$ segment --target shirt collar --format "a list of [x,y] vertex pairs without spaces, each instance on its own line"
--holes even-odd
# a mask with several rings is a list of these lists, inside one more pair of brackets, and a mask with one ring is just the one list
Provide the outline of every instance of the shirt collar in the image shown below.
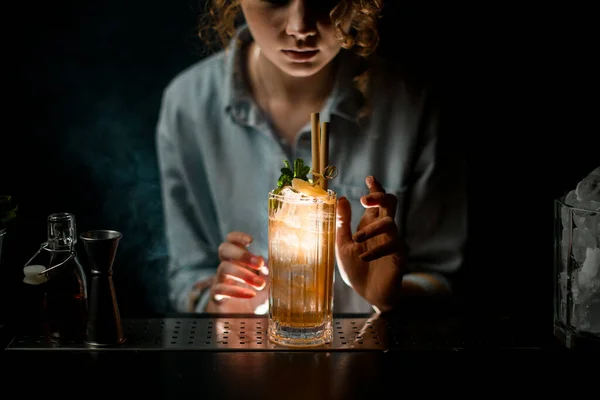
[[[247,45],[253,40],[247,25],[243,25],[238,28],[234,37],[225,50],[225,71],[226,81],[224,87],[226,101],[225,106],[226,110],[238,123],[249,126],[258,127],[267,124],[260,110],[256,105],[253,98],[244,81],[243,73],[244,51]],[[342,49],[338,56],[340,64],[333,89],[325,104],[322,114],[322,119],[327,121],[333,114],[354,122],[358,122],[358,114],[361,102],[361,95],[353,85],[352,81],[361,63],[358,56],[349,51]]]

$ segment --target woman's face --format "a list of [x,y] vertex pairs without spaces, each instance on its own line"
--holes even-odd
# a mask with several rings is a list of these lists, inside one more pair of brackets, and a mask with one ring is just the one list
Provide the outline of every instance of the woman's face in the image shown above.
[[262,54],[272,63],[288,75],[296,77],[305,77],[313,75],[319,71],[335,58],[341,47],[334,37],[334,29],[328,14],[340,0],[241,0],[241,6],[246,22],[255,41],[261,49]]

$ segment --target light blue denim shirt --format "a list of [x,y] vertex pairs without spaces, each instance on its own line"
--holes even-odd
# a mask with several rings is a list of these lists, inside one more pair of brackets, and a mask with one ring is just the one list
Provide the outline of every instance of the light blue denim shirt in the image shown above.
[[[243,58],[241,49],[253,39],[246,27],[242,26],[228,48],[199,61],[176,76],[164,91],[157,129],[157,142],[169,258],[168,276],[170,300],[177,311],[188,312],[188,296],[194,283],[214,275],[219,263],[217,249],[229,232],[240,231],[253,235],[254,241],[249,250],[267,258],[268,192],[275,187],[284,160],[304,159],[307,164],[311,163],[311,134],[309,121],[298,134],[294,143],[286,143],[274,130],[254,101],[241,76]],[[339,175],[330,182],[330,188],[350,200],[352,208],[353,233],[364,211],[359,198],[369,192],[364,183],[368,175],[374,175],[388,192],[398,196],[397,224],[408,245],[408,271],[426,271],[446,275],[461,267],[466,236],[466,201],[464,175],[464,161],[457,152],[443,149],[438,134],[437,108],[426,90],[411,91],[402,76],[381,63],[373,71],[372,113],[366,125],[358,122],[358,93],[351,83],[356,65],[353,54],[342,49],[342,63],[332,92],[321,111],[321,121],[330,121],[330,163],[338,167]],[[334,312],[373,312],[371,306],[344,282],[336,268],[334,299]],[[208,302],[205,294],[195,310],[202,311]]]

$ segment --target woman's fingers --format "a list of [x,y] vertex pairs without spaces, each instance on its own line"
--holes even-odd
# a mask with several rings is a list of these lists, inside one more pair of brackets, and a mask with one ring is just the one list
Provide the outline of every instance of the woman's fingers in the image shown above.
[[391,217],[387,216],[376,220],[355,233],[353,236],[353,240],[358,243],[361,243],[376,236],[387,233],[393,235],[397,234],[397,228],[395,222]]
[[397,205],[397,199],[395,195],[383,192],[375,192],[364,196],[361,199],[361,203],[365,208],[370,209],[378,209],[378,216],[383,217],[390,216],[393,220],[395,217]]
[[383,187],[379,182],[374,176],[368,176],[365,181],[366,184],[369,190],[369,193],[377,193],[382,192],[380,193],[385,193],[385,189]]
[[255,255],[248,250],[248,246],[252,243],[253,237],[243,232],[235,231],[228,234],[225,241],[218,247],[218,254],[221,261],[217,271],[216,281],[213,285],[211,290],[213,299],[218,302],[227,298],[250,299],[256,296],[256,290],[262,290],[267,286],[267,281],[256,272],[251,271],[250,269],[260,272],[265,276],[268,272],[265,261],[262,257]]
[[264,265],[264,260],[262,257],[254,255],[245,248],[230,242],[224,242],[219,246],[218,251],[219,257],[221,261],[232,261],[239,265],[243,265],[256,270],[260,270]]
[[401,250],[401,242],[398,236],[397,227],[394,220],[389,216],[376,220],[355,233],[353,240],[357,243],[361,243],[380,235],[385,235],[388,239],[382,244],[367,251],[360,255],[361,260],[366,261],[372,261],[377,259],[383,257],[397,253]]
[[399,254],[401,248],[400,239],[394,238],[378,246],[373,248],[366,252],[360,255],[361,260],[366,261],[371,261],[387,256],[395,254]]
[[239,245],[240,246],[245,247],[249,246],[252,242],[253,240],[252,236],[249,235],[243,232],[235,231],[228,233],[227,237],[226,237],[225,241],[228,242]]
[[239,286],[232,285],[224,283],[216,283],[212,288],[212,294],[215,301],[220,301],[227,298],[235,298],[248,299],[252,298],[256,296],[256,292],[253,290]]
[[228,278],[238,282],[245,283],[261,291],[266,285],[266,280],[255,273],[244,267],[236,264],[230,261],[222,261],[218,269],[217,283],[226,283]]

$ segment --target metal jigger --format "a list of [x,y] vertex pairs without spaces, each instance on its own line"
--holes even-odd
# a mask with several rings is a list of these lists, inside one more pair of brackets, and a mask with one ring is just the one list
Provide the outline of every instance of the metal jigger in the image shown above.
[[88,315],[85,343],[94,346],[108,346],[122,344],[126,339],[123,332],[119,310],[112,278],[112,268],[119,242],[122,236],[121,232],[110,230],[92,230],[84,233],[80,236],[87,254],[91,271],[91,289],[89,294]]

